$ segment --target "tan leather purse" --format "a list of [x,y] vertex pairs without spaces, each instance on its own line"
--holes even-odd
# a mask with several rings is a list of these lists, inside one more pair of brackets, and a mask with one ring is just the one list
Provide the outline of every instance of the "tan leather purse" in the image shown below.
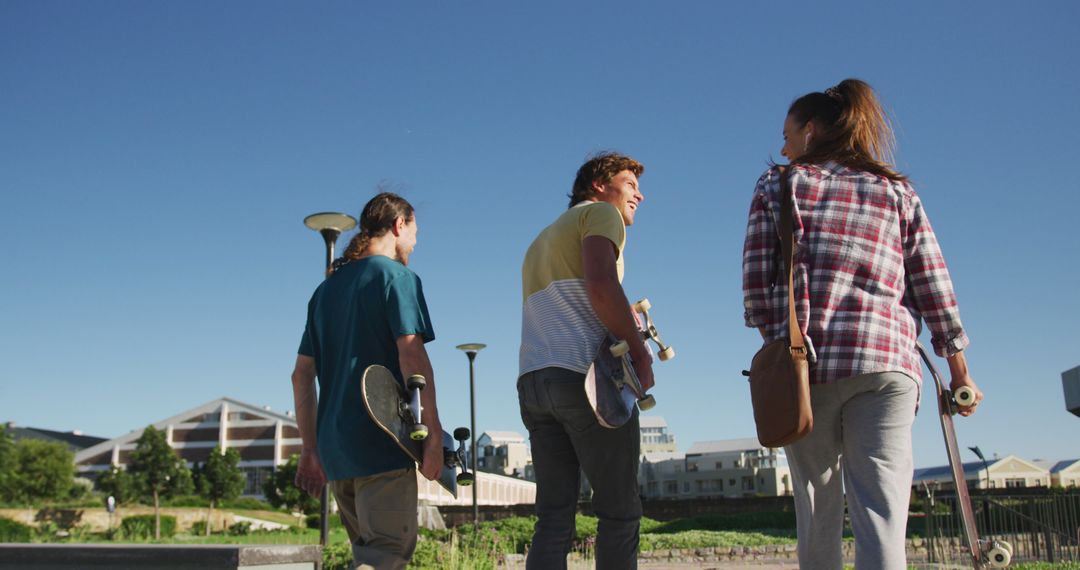
[[762,347],[753,357],[749,371],[743,371],[749,378],[754,417],[759,441],[765,447],[777,448],[795,442],[811,432],[813,423],[808,374],[808,366],[806,346],[797,321],[793,288],[793,271],[794,249],[792,204],[793,200],[787,168],[781,168],[781,212],[779,228],[782,252],[787,270],[789,337],[775,340]]

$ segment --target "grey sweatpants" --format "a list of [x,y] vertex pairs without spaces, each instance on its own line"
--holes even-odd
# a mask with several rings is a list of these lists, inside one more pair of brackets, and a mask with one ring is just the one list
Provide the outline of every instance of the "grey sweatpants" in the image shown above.
[[919,394],[917,382],[907,375],[896,371],[862,375],[810,388],[815,428],[807,437],[785,448],[794,486],[800,567],[817,570],[842,569],[841,541],[843,528],[845,489],[855,542],[856,570],[902,570],[906,568],[905,535],[913,472],[911,431]]

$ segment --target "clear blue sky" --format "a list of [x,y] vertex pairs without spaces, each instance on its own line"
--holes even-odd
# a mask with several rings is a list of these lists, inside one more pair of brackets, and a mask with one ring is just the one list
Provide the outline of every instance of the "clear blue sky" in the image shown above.
[[[438,337],[430,346],[445,426],[469,422],[467,362],[455,344],[487,342],[477,361],[479,429],[521,430],[515,388],[520,322],[520,264],[526,246],[563,209],[574,172],[589,152],[611,148],[634,155],[648,167],[641,181],[646,199],[629,234],[625,288],[632,299],[649,296],[662,331],[679,357],[656,368],[658,406],[685,451],[694,441],[753,436],[749,394],[741,374],[760,340],[742,325],[740,255],[750,194],[769,157],[779,158],[783,115],[792,98],[854,76],[874,84],[895,117],[900,168],[912,175],[944,247],[970,336],[969,362],[988,399],[975,417],[959,422],[960,442],[993,453],[1055,459],[1080,456],[1080,419],[1065,412],[1059,373],[1080,363],[1079,183],[1073,173],[1080,147],[1079,3],[1073,2],[907,3],[891,6],[708,2],[332,2],[0,2],[0,358],[0,421],[113,437],[224,395],[283,411],[292,407],[289,378],[310,294],[321,278],[322,240],[300,222],[309,213],[334,209],[356,214],[380,182],[389,182],[417,206],[421,234],[411,265],[423,278]],[[945,458],[932,399],[925,396],[915,430],[917,466],[940,464]]]

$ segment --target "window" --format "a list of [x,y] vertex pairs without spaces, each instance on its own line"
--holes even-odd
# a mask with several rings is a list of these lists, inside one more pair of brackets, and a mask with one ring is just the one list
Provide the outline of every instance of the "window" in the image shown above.
[[717,463],[716,461],[715,468],[718,470],[723,469],[723,463],[722,461],[718,461]]
[[665,494],[670,495],[674,495],[678,494],[678,485],[677,481],[665,481]]
[[729,486],[734,487],[735,487],[737,482],[736,481],[735,479],[729,479]]
[[695,463],[690,463],[688,464],[687,465],[687,472],[697,472],[698,470],[698,465]]
[[686,482],[683,482],[683,493],[689,493],[690,491],[690,485],[688,481],[684,481]]
[[1006,479],[1005,484],[1006,488],[1021,488],[1026,486],[1026,479],[1020,478],[1016,478],[1012,479]]

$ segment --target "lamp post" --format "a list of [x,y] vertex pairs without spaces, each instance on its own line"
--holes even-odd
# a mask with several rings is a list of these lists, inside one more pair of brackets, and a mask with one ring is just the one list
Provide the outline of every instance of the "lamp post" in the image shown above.
[[470,427],[471,444],[470,442],[471,468],[477,480],[472,489],[472,498],[474,521],[474,532],[478,527],[479,518],[478,509],[478,495],[480,483],[477,472],[476,427],[475,378],[474,371],[474,363],[477,353],[487,345],[479,343],[460,344],[456,348],[465,352],[469,361],[470,393],[470,412],[471,416]]
[[[325,275],[328,275],[334,259],[335,244],[341,233],[352,229],[358,224],[356,219],[346,214],[331,212],[322,212],[309,215],[303,219],[305,226],[320,233],[324,240],[326,251]],[[328,540],[329,496],[328,486],[324,485],[320,499],[320,543],[322,547],[326,547]]]
[[986,460],[983,454],[978,446],[968,447],[969,451],[970,450],[982,461],[987,478],[987,490],[990,486],[990,479],[989,468]]

